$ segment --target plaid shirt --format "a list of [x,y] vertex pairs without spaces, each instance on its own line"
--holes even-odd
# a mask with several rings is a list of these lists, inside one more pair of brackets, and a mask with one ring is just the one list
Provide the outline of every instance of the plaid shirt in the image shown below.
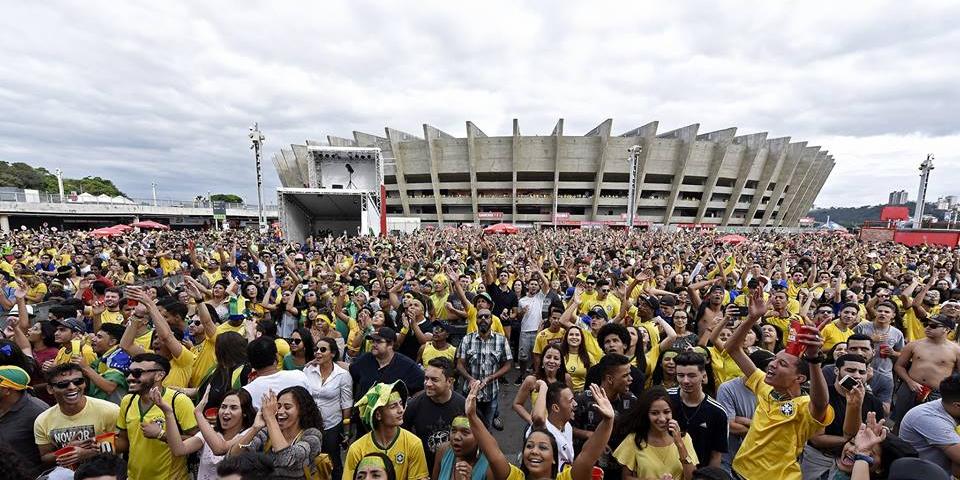
[[[507,344],[506,337],[492,331],[487,339],[481,338],[477,332],[466,335],[462,340],[457,352],[457,359],[463,359],[466,369],[473,378],[480,380],[491,375],[501,368],[505,363],[513,360],[510,349]],[[499,382],[495,381],[489,383],[479,391],[477,400],[483,402],[495,401],[498,397],[499,389]],[[464,385],[464,390],[469,390],[469,385]]]

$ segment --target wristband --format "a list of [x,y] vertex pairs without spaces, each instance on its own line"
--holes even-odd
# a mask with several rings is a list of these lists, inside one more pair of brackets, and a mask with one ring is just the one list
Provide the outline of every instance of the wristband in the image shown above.
[[349,426],[351,423],[351,419],[346,417],[342,419],[342,424],[345,426]]
[[854,461],[863,461],[872,466],[874,462],[874,460],[871,456],[863,454],[858,453],[854,455]]

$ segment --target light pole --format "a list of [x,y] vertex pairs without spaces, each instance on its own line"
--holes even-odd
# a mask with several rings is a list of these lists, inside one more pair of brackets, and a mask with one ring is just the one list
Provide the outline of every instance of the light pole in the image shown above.
[[643,146],[635,145],[627,149],[629,153],[629,174],[627,216],[626,222],[628,230],[633,229],[636,207],[637,185],[638,185],[637,170],[640,154]]
[[64,190],[62,170],[58,168],[54,170],[58,181],[58,188],[60,199],[60,203],[65,203],[64,194]]
[[934,169],[933,162],[934,158],[933,154],[928,154],[926,160],[922,162],[919,168],[921,172],[920,179],[921,177],[919,188],[917,202],[916,204],[913,222],[914,228],[921,228],[925,205],[925,197],[931,171]]
[[151,182],[152,192],[153,206],[158,206],[157,196],[156,187],[157,186],[156,182]]
[[[265,140],[265,136],[259,130],[257,122],[250,129],[249,137],[252,142],[251,149],[255,151],[258,202],[258,221],[259,231],[263,234],[267,229],[266,221],[263,208],[262,191],[261,153],[262,144]],[[352,179],[352,170],[351,177]]]

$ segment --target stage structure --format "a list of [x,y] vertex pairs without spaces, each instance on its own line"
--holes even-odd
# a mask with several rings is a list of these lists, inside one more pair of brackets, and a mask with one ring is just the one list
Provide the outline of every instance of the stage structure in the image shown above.
[[[293,147],[304,150],[291,158],[297,169],[282,171],[276,156],[274,160],[279,172],[289,178],[284,179],[284,187],[278,188],[278,204],[281,227],[286,240],[303,241],[309,236],[334,235],[378,235],[386,231],[383,177],[383,161],[379,148],[355,148],[308,145]],[[302,183],[302,187],[288,186]]]

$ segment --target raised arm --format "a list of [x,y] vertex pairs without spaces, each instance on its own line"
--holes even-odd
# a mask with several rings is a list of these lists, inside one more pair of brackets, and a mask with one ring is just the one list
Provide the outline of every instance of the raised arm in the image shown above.
[[[725,344],[724,349],[734,360],[746,377],[751,376],[757,369],[756,367],[741,347],[748,333],[752,328],[764,315],[768,311],[768,306],[763,297],[763,293],[762,289],[758,288],[752,290],[748,308],[749,312],[747,319],[742,321],[736,329],[730,339]],[[820,379],[823,379],[821,371]]]
[[477,394],[480,388],[480,382],[474,380],[471,384],[470,391],[466,399],[465,408],[465,412],[470,424],[471,430],[473,434],[476,438],[481,452],[487,457],[494,480],[506,480],[509,476],[511,470],[509,461],[500,449],[497,441],[485,426],[483,422],[478,415],[476,407],[477,399]]
[[590,480],[593,467],[604,452],[612,433],[615,413],[613,408],[603,389],[596,384],[591,384],[589,387],[595,399],[595,409],[603,418],[593,433],[584,444],[579,455],[575,459],[571,468],[571,480]]
[[130,298],[136,300],[145,306],[154,324],[156,333],[167,348],[173,358],[179,358],[182,354],[183,346],[180,342],[174,335],[166,319],[160,312],[157,306],[146,294],[146,292],[140,289],[133,289],[129,294]]

